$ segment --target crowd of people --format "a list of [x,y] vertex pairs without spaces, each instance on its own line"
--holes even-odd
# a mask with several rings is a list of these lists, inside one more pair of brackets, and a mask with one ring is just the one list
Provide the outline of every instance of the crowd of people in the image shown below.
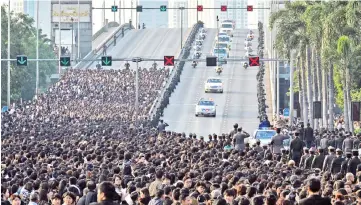
[[[237,124],[226,133],[212,134],[204,136],[166,131],[166,122],[161,121],[157,128],[152,126],[147,117],[155,99],[170,74],[168,69],[139,69],[139,113],[135,113],[135,71],[129,69],[117,70],[69,70],[62,76],[61,80],[34,101],[26,102],[1,114],[1,197],[3,205],[137,205],[287,205],[291,204],[311,205],[361,205],[361,162],[359,158],[360,136],[346,131],[341,128],[333,131],[321,130],[313,130],[309,125],[296,127],[284,127],[290,132],[285,132],[279,127],[269,144],[261,145],[261,141],[251,144],[245,143],[245,139],[251,136]],[[173,78],[156,115],[160,116],[180,78],[181,69],[178,69]],[[288,149],[283,148],[283,141],[291,137]],[[269,126],[270,122],[262,122],[262,126]]]

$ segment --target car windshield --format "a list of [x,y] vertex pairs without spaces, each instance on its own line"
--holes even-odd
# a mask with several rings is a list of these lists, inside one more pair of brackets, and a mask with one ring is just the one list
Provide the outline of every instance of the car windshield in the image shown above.
[[219,54],[217,53],[222,54],[226,54],[226,49],[214,49],[214,53],[216,53]]
[[225,43],[218,43],[216,46],[217,49],[218,47],[221,48],[227,48],[227,44]]
[[233,28],[233,25],[231,24],[222,24],[222,28]]
[[214,102],[212,101],[199,101],[198,105],[205,106],[214,106]]
[[273,135],[274,136],[276,133],[276,131],[274,130],[259,130],[261,131],[257,131],[256,134],[256,139],[271,139]]
[[207,83],[221,83],[223,82],[219,79],[209,79],[208,78]]
[[221,37],[220,35],[219,40],[221,42],[229,42],[230,38],[225,36],[223,36]]

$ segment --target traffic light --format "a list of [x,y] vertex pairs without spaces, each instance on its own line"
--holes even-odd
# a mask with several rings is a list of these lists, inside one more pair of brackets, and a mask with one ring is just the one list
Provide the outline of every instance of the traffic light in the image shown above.
[[161,5],[160,7],[160,11],[163,12],[165,12],[167,10],[167,6],[165,5]]
[[351,115],[352,121],[360,121],[360,119],[361,121],[360,116],[361,111],[360,113],[361,102],[352,102],[351,105]]
[[174,66],[174,56],[164,56],[164,66]]
[[260,64],[258,55],[257,57],[249,57],[249,66],[251,67],[255,66],[259,66]]
[[213,56],[209,56],[211,57],[206,57],[206,66],[216,66],[217,64],[217,57]]
[[17,66],[27,66],[27,56],[23,55],[19,55],[15,58],[17,58]]
[[253,11],[253,6],[252,5],[248,5],[247,7],[247,11],[251,11],[249,12]]
[[60,66],[67,66],[65,67],[70,66],[71,62],[70,64],[70,56],[61,56],[59,60],[60,60]]
[[141,5],[140,5],[136,7],[136,11],[138,12],[142,12],[142,8],[143,9]]
[[113,12],[117,12],[118,10],[118,6],[114,5],[111,7],[111,11]]
[[321,101],[314,101],[313,104],[313,118],[316,119],[321,119],[322,117],[322,106]]
[[221,5],[221,11],[223,12],[227,11],[227,6],[225,5]]
[[112,57],[110,56],[102,56],[101,59],[102,66],[112,66]]
[[203,5],[197,5],[197,11],[203,11]]

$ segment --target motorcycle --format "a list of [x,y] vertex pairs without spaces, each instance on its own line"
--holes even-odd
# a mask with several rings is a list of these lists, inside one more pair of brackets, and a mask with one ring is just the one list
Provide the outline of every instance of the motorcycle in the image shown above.
[[216,69],[216,72],[219,76],[222,72],[222,69],[223,68],[219,67]]
[[197,62],[194,61],[192,64],[192,66],[194,69],[197,65]]
[[249,67],[247,63],[245,64],[243,64],[244,69],[247,69]]

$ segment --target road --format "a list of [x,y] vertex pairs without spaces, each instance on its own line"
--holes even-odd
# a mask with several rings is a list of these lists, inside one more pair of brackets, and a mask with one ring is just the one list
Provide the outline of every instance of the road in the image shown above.
[[[170,99],[170,103],[165,110],[163,120],[169,124],[168,130],[179,132],[194,133],[198,136],[203,136],[207,138],[208,134],[214,134],[228,133],[233,129],[233,125],[237,123],[247,132],[252,133],[258,126],[259,122],[258,118],[257,97],[257,84],[256,75],[259,67],[251,67],[245,70],[242,66],[244,62],[230,62],[223,66],[223,72],[219,77],[223,80],[224,88],[224,93],[204,93],[204,83],[208,77],[216,76],[215,67],[206,67],[205,62],[199,64],[195,69],[191,67],[191,62],[185,64],[184,70],[181,76],[181,81]],[[201,97],[209,98],[213,98],[217,105],[217,115],[215,118],[211,117],[195,117],[195,105]],[[230,58],[234,57],[243,58],[245,54],[244,43],[248,30],[236,30],[233,40],[230,54]],[[202,52],[205,54],[210,54],[216,34],[216,29],[208,29]],[[257,32],[253,43],[253,49],[257,50]]]
[[[135,57],[152,58],[158,58],[162,59],[166,55],[172,56],[174,55],[176,59],[180,51],[180,29],[171,29],[160,28],[156,29],[148,29],[132,30],[128,32],[123,38],[119,40],[115,46],[112,46],[107,49],[107,55],[112,56],[112,58],[131,58]],[[107,69],[115,69],[124,68],[125,62],[119,61],[113,61],[112,66],[103,68]],[[142,62],[137,66],[142,67],[150,68],[154,62]],[[190,29],[183,29],[183,43],[185,42]],[[135,63],[129,62],[131,64],[130,69],[135,68]],[[163,66],[163,61],[157,62],[158,66]],[[94,62],[89,68],[95,68],[96,62]]]

